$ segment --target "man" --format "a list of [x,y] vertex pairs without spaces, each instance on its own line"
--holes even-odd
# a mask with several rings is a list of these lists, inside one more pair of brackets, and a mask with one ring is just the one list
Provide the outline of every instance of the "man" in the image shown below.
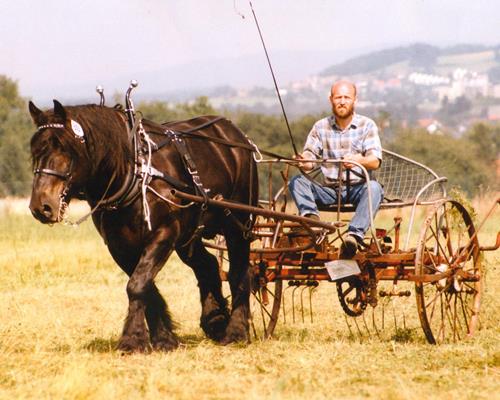
[[[356,209],[355,214],[349,225],[347,234],[341,247],[341,258],[352,258],[370,225],[369,205],[367,184],[362,179],[361,169],[352,162],[358,163],[369,171],[375,170],[380,166],[382,159],[382,150],[377,127],[373,120],[354,112],[357,99],[356,87],[353,83],[346,81],[339,81],[332,86],[329,99],[332,107],[333,114],[316,122],[310,132],[305,143],[303,153],[295,157],[300,160],[309,159],[331,159],[344,160],[343,167],[341,203],[353,204]],[[327,205],[337,204],[338,188],[334,187],[338,182],[339,164],[335,163],[321,164],[321,169],[325,179],[325,186],[314,182],[302,175],[298,175],[292,178],[289,185],[290,191],[301,216],[319,219],[318,204]],[[377,182],[370,179],[370,186],[373,214],[375,215],[383,198],[383,191],[381,185]],[[299,167],[305,172],[311,171],[317,164],[304,161],[299,163]]]

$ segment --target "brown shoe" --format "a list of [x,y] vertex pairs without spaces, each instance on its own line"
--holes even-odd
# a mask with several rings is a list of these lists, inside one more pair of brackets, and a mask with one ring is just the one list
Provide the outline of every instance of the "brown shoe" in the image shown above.
[[358,242],[356,238],[352,235],[348,234],[344,239],[344,240],[340,248],[339,259],[352,259],[355,255],[357,251],[358,246]]

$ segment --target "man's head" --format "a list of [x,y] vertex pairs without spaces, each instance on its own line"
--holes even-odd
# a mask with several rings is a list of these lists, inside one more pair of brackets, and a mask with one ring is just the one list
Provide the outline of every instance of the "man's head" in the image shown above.
[[342,80],[332,85],[331,90],[330,97],[329,97],[332,107],[332,111],[335,116],[339,119],[345,119],[349,118],[353,115],[357,98],[357,92],[356,87],[352,82]]

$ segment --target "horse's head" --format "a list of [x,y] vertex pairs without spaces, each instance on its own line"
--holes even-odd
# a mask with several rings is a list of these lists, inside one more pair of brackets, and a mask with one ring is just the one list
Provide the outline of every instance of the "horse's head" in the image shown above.
[[34,172],[30,209],[34,217],[43,223],[55,223],[61,221],[70,200],[82,189],[86,172],[86,156],[85,135],[83,129],[79,123],[68,118],[66,110],[58,101],[54,100],[54,109],[46,112],[41,111],[30,100],[29,111],[37,129],[31,140],[31,150]]

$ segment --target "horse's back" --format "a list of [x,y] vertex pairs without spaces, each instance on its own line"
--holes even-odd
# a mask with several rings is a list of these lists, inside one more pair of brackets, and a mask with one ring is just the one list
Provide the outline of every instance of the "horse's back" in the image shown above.
[[[194,163],[204,186],[213,194],[221,194],[226,198],[236,201],[256,204],[258,187],[257,171],[251,148],[248,139],[242,131],[229,120],[221,116],[207,115],[180,121],[167,122],[155,127],[156,133],[160,133],[158,129],[163,130],[163,134],[170,130],[176,133],[185,143],[190,156]],[[173,151],[172,147],[164,151]]]

